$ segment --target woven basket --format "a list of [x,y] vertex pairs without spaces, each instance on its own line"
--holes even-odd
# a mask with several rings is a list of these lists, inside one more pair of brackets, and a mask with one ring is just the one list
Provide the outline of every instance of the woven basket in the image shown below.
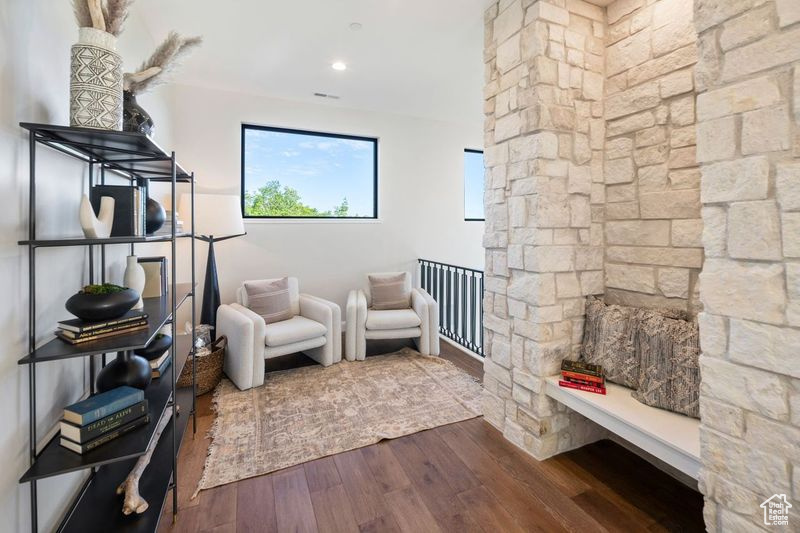
[[[213,390],[222,379],[224,355],[227,342],[226,336],[221,336],[210,344],[210,352],[196,358],[196,391],[197,395],[202,395]],[[190,387],[192,384],[192,360],[195,355],[190,355],[178,380],[177,387]]]

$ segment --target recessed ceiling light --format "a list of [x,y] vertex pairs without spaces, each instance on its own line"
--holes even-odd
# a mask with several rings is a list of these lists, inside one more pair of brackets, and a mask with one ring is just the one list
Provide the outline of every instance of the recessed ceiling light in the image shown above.
[[362,29],[362,24],[358,22],[351,22],[353,23],[349,24],[349,29],[353,31],[358,31]]
[[347,65],[343,62],[339,61],[335,61],[337,62],[332,63],[331,67],[335,70],[339,71],[343,71],[347,69]]

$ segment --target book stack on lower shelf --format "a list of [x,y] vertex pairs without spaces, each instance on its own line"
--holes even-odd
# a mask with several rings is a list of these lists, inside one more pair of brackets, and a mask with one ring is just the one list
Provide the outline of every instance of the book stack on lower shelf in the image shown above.
[[153,379],[157,379],[164,375],[171,363],[170,351],[166,350],[162,355],[155,359],[149,361],[151,369],[151,375]]
[[560,387],[570,388],[593,393],[605,395],[606,391],[604,371],[601,365],[589,364],[584,362],[564,360],[561,365],[561,378],[558,383]]
[[89,322],[79,319],[72,319],[59,322],[55,335],[66,342],[74,345],[114,336],[127,334],[148,328],[148,314],[141,311],[131,310],[121,317],[111,320],[95,322]]
[[143,391],[132,387],[122,386],[90,397],[65,408],[63,418],[60,424],[61,434],[60,445],[78,454],[83,454],[111,441],[141,426],[149,423],[149,406]]

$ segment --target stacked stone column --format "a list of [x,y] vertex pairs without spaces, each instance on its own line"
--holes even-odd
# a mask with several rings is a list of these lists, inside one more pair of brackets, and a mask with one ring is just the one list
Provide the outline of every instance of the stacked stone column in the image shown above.
[[701,339],[701,456],[703,464],[700,487],[706,498],[705,514],[708,531],[752,531],[766,529],[760,504],[775,493],[784,494],[793,503],[787,531],[800,526],[800,438],[800,160],[800,3],[796,0],[695,0],[695,21],[699,37],[700,58],[696,69],[697,97],[697,157],[702,169],[701,189],[705,262],[700,279],[700,295],[705,311],[699,315]]
[[597,426],[544,395],[542,378],[558,373],[561,360],[577,357],[582,335],[586,295],[603,293],[603,148],[606,130],[603,118],[604,10],[581,1],[552,0],[548,2],[515,0],[496,3],[486,13],[486,229],[485,366],[485,419],[503,431],[506,438],[540,459],[584,444],[605,435]]

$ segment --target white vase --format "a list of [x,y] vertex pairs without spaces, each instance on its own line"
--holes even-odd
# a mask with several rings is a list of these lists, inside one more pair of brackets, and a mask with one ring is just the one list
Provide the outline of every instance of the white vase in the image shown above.
[[[127,262],[123,280],[123,286],[130,288],[137,291],[141,295],[145,285],[145,273],[143,268],[138,262],[137,256],[127,256]],[[139,302],[132,308],[137,309],[141,309],[143,306],[143,302],[140,295]]]
[[79,42],[72,46],[71,53],[70,98],[70,125],[97,129],[122,130],[123,89],[122,59],[116,51],[116,36],[94,28],[79,28]]
[[83,195],[80,206],[79,213],[79,219],[84,234],[86,238],[108,238],[111,233],[113,221],[115,202],[115,198],[105,196],[101,197],[99,216],[95,216],[94,210],[87,195]]

